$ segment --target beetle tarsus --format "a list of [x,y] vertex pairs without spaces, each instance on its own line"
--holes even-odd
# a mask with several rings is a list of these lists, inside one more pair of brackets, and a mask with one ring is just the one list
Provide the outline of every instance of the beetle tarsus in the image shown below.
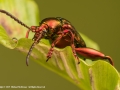
[[79,60],[78,56],[75,56],[78,61],[78,64],[80,64],[80,60]]
[[50,58],[49,56],[46,61],[47,63]]
[[109,56],[105,56],[104,60],[105,59],[108,59],[110,63],[110,64],[114,66],[114,64],[112,58]]
[[80,64],[80,61],[78,61],[78,64]]

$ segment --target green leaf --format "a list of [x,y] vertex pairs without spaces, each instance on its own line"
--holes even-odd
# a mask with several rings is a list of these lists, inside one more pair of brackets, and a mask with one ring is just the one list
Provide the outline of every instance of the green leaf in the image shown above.
[[106,62],[98,61],[100,62],[96,62],[93,66],[89,68],[89,73],[91,78],[90,79],[92,85],[92,89],[95,90],[119,90],[120,88],[119,86],[118,88],[119,84],[119,78],[120,80],[119,74],[115,68],[114,67],[110,67],[112,66]]
[[3,29],[0,25],[0,43],[6,47],[12,49],[14,49],[17,43],[14,42],[7,34],[4,29],[4,27]]
[[[46,61],[46,56],[50,48],[50,44],[48,40],[44,39],[42,39],[39,44],[34,47],[36,48],[34,48],[30,58],[39,64],[52,71],[58,74],[64,78],[68,80],[77,86],[82,90],[118,90],[120,89],[119,84],[120,77],[119,74],[116,69],[107,62],[100,60],[96,61],[92,62],[91,61],[92,65],[80,59],[81,61],[79,65],[78,66],[77,61],[74,57],[70,46],[67,47],[63,49],[54,48],[54,51],[51,59],[47,62]],[[32,33],[29,40],[25,38],[26,28],[25,28],[18,24],[13,20],[5,15],[0,13],[0,21],[1,25],[5,28],[2,28],[0,25],[0,43],[6,47],[10,49],[18,50],[22,52],[23,53],[27,54],[30,47],[33,42],[31,39],[32,37]],[[16,14],[17,12],[17,16],[20,20],[24,20],[24,23],[27,23],[28,26],[37,25],[38,21],[36,20],[39,20],[37,16],[39,16],[38,9],[37,11],[37,7],[35,4],[32,0],[21,0],[20,2],[17,0],[12,0],[12,2],[10,2],[7,0],[0,0],[0,8],[4,9],[10,12],[14,15],[16,16],[15,12]],[[86,42],[88,47],[91,47],[98,50],[99,49],[97,44],[84,35],[82,33],[82,36],[85,41]],[[15,37],[19,40],[17,42],[11,39],[14,37]],[[29,9],[31,5],[32,5],[32,9]],[[18,10],[20,9],[21,11]],[[29,66],[31,63],[30,61],[30,63]]]

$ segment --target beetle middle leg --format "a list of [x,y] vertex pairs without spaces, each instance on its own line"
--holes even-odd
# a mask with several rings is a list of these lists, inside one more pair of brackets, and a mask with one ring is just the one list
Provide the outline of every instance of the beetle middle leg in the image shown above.
[[26,32],[26,36],[24,37],[28,38],[30,30],[30,29]]
[[46,62],[51,58],[52,54],[54,49],[53,49],[57,43],[59,40],[60,42],[60,40],[64,35],[62,32],[61,35],[54,41],[53,42],[51,45],[51,47],[47,55],[47,59]]
[[[62,48],[62,46],[61,45],[63,44],[64,46],[63,47],[70,45],[70,44],[65,45],[67,42],[70,42],[70,40],[65,40],[65,38],[64,38],[64,40],[63,40],[63,37],[65,37],[67,32],[68,33],[65,29],[64,31],[61,31],[57,33],[58,34],[58,37],[52,42],[51,47],[47,55],[47,60],[46,60],[46,63],[49,60],[49,58],[51,58],[55,46],[57,47],[57,45],[59,45],[58,47],[61,47]],[[61,44],[61,43],[63,43]],[[63,41],[63,42],[62,42]],[[59,44],[60,44],[60,45]]]
[[77,55],[75,50],[74,39],[74,35],[69,29],[69,31],[71,35],[71,45],[72,51],[75,57],[78,61],[78,63],[79,65],[80,61]]
[[[75,50],[74,39],[74,34],[69,30],[68,29],[64,30],[62,33],[61,31],[59,35],[61,35],[54,41],[53,42],[49,51],[47,55],[47,60],[46,61],[50,60],[48,59],[52,57],[51,56],[53,52],[54,49],[53,48],[59,43],[65,44],[65,43],[69,43],[69,44],[64,46],[68,46],[68,45],[71,46],[72,50],[73,53],[75,57],[78,61],[78,65],[80,62]],[[63,37],[65,42],[63,43],[62,42]],[[66,38],[67,34],[69,37],[70,38]],[[60,40],[61,40],[61,41],[60,42]]]

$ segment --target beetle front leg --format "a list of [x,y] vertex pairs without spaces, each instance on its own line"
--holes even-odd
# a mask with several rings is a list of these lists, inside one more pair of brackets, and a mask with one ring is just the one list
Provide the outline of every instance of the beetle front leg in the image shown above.
[[29,32],[32,30],[28,30],[26,33],[26,38],[28,38],[29,34]]
[[[70,43],[71,41],[71,44],[70,45],[72,49],[73,54],[78,61],[78,65],[80,62],[80,61],[77,55],[75,50],[74,39],[75,37],[73,33],[70,29],[66,29],[62,32],[64,32],[64,34],[68,34],[71,39]],[[66,41],[67,41],[67,40],[66,39]]]

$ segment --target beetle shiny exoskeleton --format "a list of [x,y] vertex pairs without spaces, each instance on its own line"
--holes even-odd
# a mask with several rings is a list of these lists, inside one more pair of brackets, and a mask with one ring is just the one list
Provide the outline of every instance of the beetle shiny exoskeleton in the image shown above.
[[[49,58],[51,58],[52,53],[54,49],[54,47],[63,48],[65,48],[67,46],[71,46],[72,50],[74,55],[78,61],[79,64],[79,59],[76,53],[75,48],[80,47],[86,47],[86,45],[83,39],[82,38],[71,24],[70,22],[63,18],[59,17],[49,17],[51,18],[46,18],[41,21],[40,26],[32,26],[31,28],[33,33],[34,31],[35,33],[35,34],[33,38],[33,40],[36,42],[40,42],[38,41],[42,38],[46,38],[50,40],[51,42],[51,47],[47,55],[47,60],[46,60],[47,62]],[[26,38],[28,38],[29,31],[32,31],[30,30],[29,29],[26,35]],[[30,54],[30,52],[32,49],[34,45],[34,43],[31,47],[30,51],[29,52]],[[41,36],[38,40],[38,38],[41,34]],[[29,58],[29,54],[28,55]]]
[[106,56],[102,53],[94,49],[86,47],[86,45],[84,41],[80,35],[75,29],[69,21],[63,18],[59,17],[52,17],[46,18],[41,21],[39,26],[33,26],[29,27],[25,24],[6,11],[4,10],[0,10],[0,12],[4,13],[9,16],[17,22],[27,28],[28,28],[28,30],[26,34],[26,38],[28,38],[30,30],[31,31],[35,33],[35,34],[33,38],[34,41],[30,48],[26,58],[26,62],[27,66],[28,64],[29,57],[33,48],[41,39],[41,38],[45,38],[49,40],[50,40],[51,44],[51,47],[47,55],[47,60],[45,61],[48,61],[51,57],[54,50],[54,47],[61,48],[65,48],[67,46],[71,46],[73,53],[75,57],[78,61],[78,63],[80,63],[79,59],[77,54],[78,54],[83,57],[85,58],[83,59],[89,58],[93,60],[96,59],[108,59],[111,65],[113,65],[113,62],[110,56]]

